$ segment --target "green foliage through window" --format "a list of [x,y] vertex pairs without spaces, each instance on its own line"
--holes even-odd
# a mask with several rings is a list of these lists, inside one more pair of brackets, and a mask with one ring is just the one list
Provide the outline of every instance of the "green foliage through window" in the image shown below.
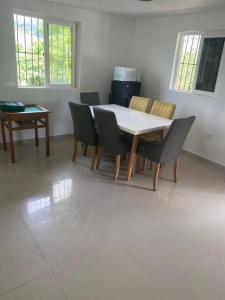
[[[58,24],[48,23],[47,37],[48,43],[45,42],[44,19],[16,14],[14,14],[15,43],[16,45],[17,71],[18,85],[22,87],[33,87],[44,86],[48,84],[57,84],[72,85],[73,72],[72,68],[73,52],[73,27],[71,26]],[[44,55],[49,55],[47,60]]]
[[71,84],[72,78],[72,28],[68,26],[56,24],[49,24],[48,31],[49,29],[49,47],[50,69],[50,82],[53,84]]

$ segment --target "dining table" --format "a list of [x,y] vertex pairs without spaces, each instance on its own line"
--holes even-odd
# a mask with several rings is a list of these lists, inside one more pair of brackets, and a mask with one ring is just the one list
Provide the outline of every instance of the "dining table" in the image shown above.
[[[132,172],[135,165],[135,158],[138,144],[140,136],[146,133],[162,130],[169,128],[172,122],[172,120],[153,115],[153,114],[142,112],[125,107],[113,104],[108,104],[104,105],[97,105],[97,107],[111,111],[115,114],[117,121],[120,130],[125,132],[131,134],[132,138],[132,143],[128,162],[127,177],[128,182],[132,176]],[[93,113],[93,107],[91,107],[92,115]]]

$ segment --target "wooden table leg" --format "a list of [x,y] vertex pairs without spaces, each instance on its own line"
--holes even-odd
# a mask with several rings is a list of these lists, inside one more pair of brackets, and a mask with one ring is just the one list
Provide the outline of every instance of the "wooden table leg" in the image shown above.
[[99,169],[100,164],[101,160],[101,154],[102,150],[100,145],[98,145],[97,153],[96,164],[96,169]]
[[92,149],[93,147],[92,152],[91,167],[92,172],[94,169],[95,171],[96,163],[96,159],[98,151],[98,146],[93,146]]
[[179,162],[179,158],[177,158],[174,163],[174,181],[176,184],[178,177],[178,172]]
[[35,144],[37,148],[39,145],[38,135],[37,120],[34,121],[35,129],[34,127],[35,131]]
[[45,118],[45,127],[46,143],[46,156],[49,156],[50,154],[49,138],[49,123],[48,114]]
[[157,190],[157,186],[159,174],[160,168],[160,163],[155,163],[154,171],[153,180],[153,191],[156,191]]
[[138,135],[134,135],[133,138],[133,140],[131,150],[129,157],[128,165],[127,178],[128,182],[131,178],[133,169],[135,161],[136,152],[138,143],[139,137]]
[[114,181],[117,182],[119,174],[120,168],[120,164],[121,156],[120,155],[116,155],[116,161],[115,168]]
[[1,121],[1,127],[2,137],[3,147],[4,151],[7,151],[7,146],[5,132],[4,121]]
[[15,162],[15,153],[14,146],[13,135],[12,122],[10,121],[8,122],[9,138],[9,144],[10,150],[11,160],[14,164]]
[[73,153],[72,157],[72,161],[75,162],[76,161],[77,149],[78,144],[78,140],[74,139]]

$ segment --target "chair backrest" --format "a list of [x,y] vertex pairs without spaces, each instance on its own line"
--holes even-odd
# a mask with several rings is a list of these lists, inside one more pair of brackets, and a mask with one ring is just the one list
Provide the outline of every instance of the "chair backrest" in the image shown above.
[[146,112],[146,113],[150,111],[151,106],[153,102],[150,98],[139,97],[137,96],[133,96],[130,101],[129,106],[129,108],[139,111]]
[[70,102],[69,101],[69,106],[73,122],[74,134],[74,138],[78,140],[83,143],[90,145],[97,145],[98,141],[97,140],[97,136],[94,124],[94,122],[90,108],[87,104],[81,104]]
[[120,138],[120,131],[118,126],[116,117],[114,113],[108,110],[102,109],[94,106],[93,110],[94,112],[98,135],[99,139],[99,143],[101,147],[102,147],[106,150],[112,152],[116,152],[117,150]]
[[171,103],[165,102],[159,100],[155,100],[151,108],[150,113],[151,114],[161,117],[169,119],[171,119],[172,121],[176,107],[176,105]]
[[80,96],[81,103],[90,105],[91,106],[96,105],[100,105],[100,100],[99,93],[97,92],[82,92],[81,91]]
[[169,129],[166,136],[162,142],[161,145],[160,158],[160,162],[164,162],[172,160],[175,160],[180,154],[182,150],[185,140],[194,121],[196,117],[194,116],[190,116],[192,117],[183,118],[174,120]]

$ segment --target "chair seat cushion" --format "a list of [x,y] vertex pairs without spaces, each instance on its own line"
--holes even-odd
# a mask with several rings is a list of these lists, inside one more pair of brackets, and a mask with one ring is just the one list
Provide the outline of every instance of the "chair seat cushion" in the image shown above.
[[150,142],[141,141],[138,145],[137,153],[138,155],[148,159],[154,162],[159,162],[160,152],[160,150],[161,142],[154,141]]
[[158,132],[152,132],[140,135],[140,139],[146,142],[157,141],[161,141],[162,137],[162,135],[161,131],[156,131]]
[[83,144],[85,144],[89,146],[98,146],[99,142],[98,144],[98,138],[97,134],[96,134],[94,139],[90,138],[82,138],[76,139]]
[[124,136],[120,136],[120,139],[118,147],[117,153],[114,153],[120,155],[125,154],[130,152],[131,146],[131,141],[130,141]]

